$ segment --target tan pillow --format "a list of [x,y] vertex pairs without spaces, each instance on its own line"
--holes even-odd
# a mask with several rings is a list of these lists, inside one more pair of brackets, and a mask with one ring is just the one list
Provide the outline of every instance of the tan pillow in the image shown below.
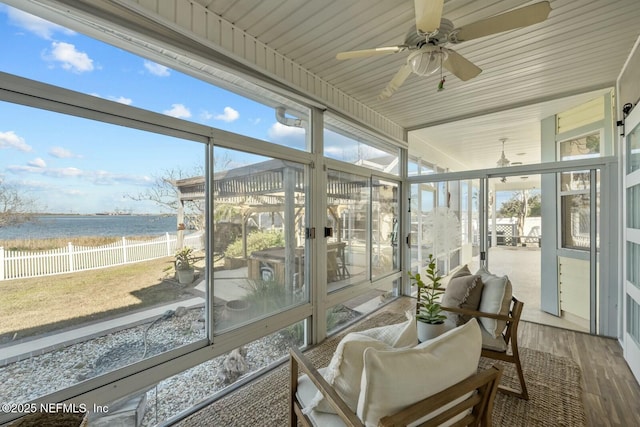
[[[482,294],[483,284],[479,275],[473,275],[469,274],[451,278],[445,290],[442,301],[443,307],[453,307],[474,310],[478,310]],[[447,315],[457,326],[459,326],[469,321],[472,316],[448,312]]]

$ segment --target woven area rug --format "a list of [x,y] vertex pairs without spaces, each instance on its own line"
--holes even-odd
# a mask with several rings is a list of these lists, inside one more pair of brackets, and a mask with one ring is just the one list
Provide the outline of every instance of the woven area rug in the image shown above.
[[[586,418],[582,401],[581,378],[580,368],[573,360],[526,348],[521,348],[521,358],[531,400],[525,401],[498,393],[495,400],[493,416],[493,425],[506,427],[527,426],[586,426]],[[265,427],[286,426],[288,422],[288,408],[287,404],[289,381],[288,363],[261,378],[213,403],[179,423],[180,427],[203,426],[238,426]],[[304,354],[318,367],[322,367],[328,364],[338,343],[347,332],[343,332]],[[406,317],[396,313],[381,313],[359,323],[348,331],[362,330],[377,326],[402,322]],[[519,385],[515,371],[508,366],[513,364],[503,363],[504,370],[502,383],[515,388]],[[481,366],[492,365],[494,361],[482,359]]]

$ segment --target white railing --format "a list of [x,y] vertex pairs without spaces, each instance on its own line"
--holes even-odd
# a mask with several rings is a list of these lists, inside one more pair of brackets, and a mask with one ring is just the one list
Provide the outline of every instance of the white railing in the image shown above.
[[[177,249],[177,236],[166,233],[165,235],[145,241],[135,240],[129,240],[124,237],[119,241],[111,244],[95,247],[74,246],[71,242],[67,247],[45,251],[31,252],[6,250],[0,246],[0,281],[9,279],[28,278],[67,273],[108,267],[160,258],[174,255]],[[201,232],[184,236],[184,246],[188,246],[196,250],[203,249]]]

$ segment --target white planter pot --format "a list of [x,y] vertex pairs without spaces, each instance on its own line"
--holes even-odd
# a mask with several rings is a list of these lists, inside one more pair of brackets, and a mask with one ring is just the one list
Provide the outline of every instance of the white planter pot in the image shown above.
[[189,284],[193,282],[194,278],[194,270],[195,269],[191,268],[190,269],[182,270],[177,270],[177,274],[178,282],[181,284]]
[[424,342],[431,339],[435,338],[445,332],[447,328],[445,323],[437,324],[430,324],[417,320],[417,334],[419,342]]

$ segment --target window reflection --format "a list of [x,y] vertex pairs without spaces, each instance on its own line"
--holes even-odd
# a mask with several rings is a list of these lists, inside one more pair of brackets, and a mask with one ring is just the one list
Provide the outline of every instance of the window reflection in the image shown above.
[[306,168],[301,164],[249,154],[234,150],[216,147],[214,151],[214,159],[228,159],[217,167],[213,177],[214,219],[214,331],[219,332],[279,312],[298,304],[308,301],[308,290],[305,284],[304,270],[305,248],[305,209],[307,173]]

